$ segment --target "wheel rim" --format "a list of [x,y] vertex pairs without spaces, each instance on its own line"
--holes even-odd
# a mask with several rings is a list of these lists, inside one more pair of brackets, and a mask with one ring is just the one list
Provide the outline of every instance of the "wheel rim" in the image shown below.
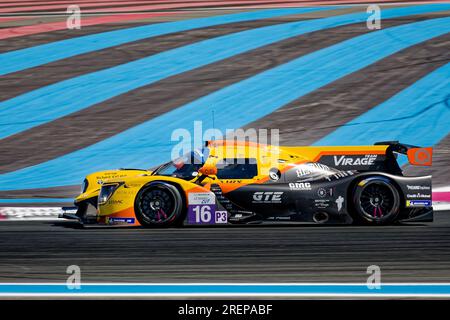
[[151,189],[144,193],[141,199],[140,204],[141,213],[148,222],[156,224],[160,224],[165,223],[170,221],[174,218],[175,210],[175,202],[173,196],[168,190],[156,189]]
[[371,219],[376,220],[381,220],[385,219],[390,216],[393,212],[396,204],[396,200],[393,192],[390,186],[386,184],[382,183],[373,183],[368,185],[362,190],[360,198],[360,204],[363,214]]

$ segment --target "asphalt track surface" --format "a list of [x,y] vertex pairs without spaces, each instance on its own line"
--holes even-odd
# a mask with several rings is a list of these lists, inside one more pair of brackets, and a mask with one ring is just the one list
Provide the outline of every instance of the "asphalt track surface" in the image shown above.
[[366,270],[369,265],[378,265],[381,269],[383,282],[450,282],[450,212],[438,212],[434,223],[376,227],[354,226],[320,226],[314,225],[288,226],[272,225],[234,226],[217,228],[205,227],[166,229],[120,228],[92,228],[74,229],[70,223],[34,222],[7,222],[0,224],[0,282],[60,282],[66,280],[66,268],[70,265],[80,265],[82,281],[91,282],[317,282],[365,282],[367,278]]

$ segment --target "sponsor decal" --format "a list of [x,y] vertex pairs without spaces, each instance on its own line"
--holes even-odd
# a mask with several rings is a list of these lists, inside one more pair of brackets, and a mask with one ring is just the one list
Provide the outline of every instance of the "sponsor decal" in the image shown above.
[[[431,199],[431,186],[423,185],[406,185],[407,189],[410,191],[415,191],[414,193],[410,193],[406,194],[407,199],[414,199],[418,200],[425,199]],[[426,192],[424,193],[420,192],[422,191]]]
[[116,217],[107,217],[106,219],[106,223],[109,224],[134,224],[135,222],[135,218]]
[[307,182],[298,182],[294,183],[289,183],[290,190],[311,190],[311,183]]
[[328,171],[331,169],[327,166],[319,163],[308,163],[298,167],[296,170],[297,177],[300,178],[304,177],[304,176],[319,172],[320,171]]
[[317,195],[321,198],[323,198],[327,196],[332,196],[333,194],[333,188],[326,188],[320,187],[317,192]]
[[335,202],[337,205],[338,212],[340,212],[343,206],[344,200],[345,199],[341,196],[339,196],[335,201]]
[[116,174],[118,173],[107,173],[100,176],[96,176],[97,179],[101,180],[110,179],[126,177],[128,175],[124,173]]
[[410,199],[431,199],[431,194],[426,194],[418,193],[416,194],[407,194],[407,198]]
[[111,205],[122,204],[123,204],[123,200],[112,200],[112,199],[108,201],[107,204]]
[[330,176],[328,176],[325,178],[329,181],[335,180],[339,180],[339,179],[354,175],[354,172],[352,171],[341,171],[337,173]]
[[325,209],[329,207],[330,205],[330,200],[328,199],[316,199],[314,202],[315,207],[321,209]]
[[[114,193],[117,195],[121,195],[126,196],[135,195],[136,193],[136,191],[131,190],[123,188],[119,189]],[[129,188],[128,184],[126,187],[127,188]]]
[[190,193],[188,196],[189,205],[188,206],[188,224],[216,224],[216,215],[215,194],[208,192],[203,193]]
[[284,193],[285,192],[255,192],[253,195],[253,203],[282,203],[281,198]]
[[277,168],[271,168],[269,171],[269,175],[270,179],[274,181],[278,181],[280,179],[281,175],[281,173],[279,169]]
[[416,191],[423,190],[431,190],[431,187],[430,186],[414,185],[407,185],[407,189],[410,190],[415,190],[413,191],[418,190]]
[[265,219],[267,220],[284,221],[288,221],[292,220],[292,217],[290,216],[272,216]]
[[215,204],[215,196],[213,193],[209,192],[204,192],[200,193],[189,193],[188,196],[188,201],[190,205],[207,204]]
[[222,182],[222,183],[231,184],[238,184],[242,183],[242,180],[225,180],[223,181]]
[[338,156],[333,156],[335,166],[369,166],[374,164],[378,157],[378,155],[375,155],[371,154],[373,155],[355,156],[344,156],[346,155]]
[[431,200],[407,200],[406,203],[406,207],[430,207],[432,204]]
[[363,186],[367,183],[367,180],[361,180],[358,184],[358,186],[362,187]]
[[325,197],[327,194],[327,192],[325,188],[319,188],[317,192],[318,196],[321,198]]
[[97,176],[95,177],[97,180],[97,184],[102,185],[104,182],[104,180],[113,179],[121,178],[126,177],[127,177],[127,174],[122,173],[120,174],[106,174],[101,176]]

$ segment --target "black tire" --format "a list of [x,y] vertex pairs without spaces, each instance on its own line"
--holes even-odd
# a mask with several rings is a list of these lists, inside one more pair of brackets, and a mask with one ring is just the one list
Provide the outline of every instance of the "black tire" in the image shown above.
[[355,219],[357,223],[376,225],[385,225],[394,222],[398,215],[400,210],[400,196],[396,187],[388,178],[374,176],[365,178],[357,183],[354,189],[353,196],[353,203],[355,214]]
[[142,188],[138,193],[135,200],[135,215],[140,224],[145,227],[167,227],[179,224],[183,214],[183,200],[179,191],[175,186],[161,182],[154,182]]

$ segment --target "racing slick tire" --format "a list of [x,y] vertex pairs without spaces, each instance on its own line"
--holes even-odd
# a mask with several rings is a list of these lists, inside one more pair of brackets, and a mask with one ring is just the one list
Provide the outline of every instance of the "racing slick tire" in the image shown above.
[[394,222],[400,211],[400,196],[396,187],[388,178],[373,176],[360,180],[356,185],[353,192],[353,206],[355,214],[355,222],[360,224],[381,225],[385,225]]
[[161,182],[155,182],[143,187],[138,193],[135,200],[135,215],[140,224],[145,227],[167,227],[179,224],[182,219],[183,213],[183,199],[178,189],[173,185]]

